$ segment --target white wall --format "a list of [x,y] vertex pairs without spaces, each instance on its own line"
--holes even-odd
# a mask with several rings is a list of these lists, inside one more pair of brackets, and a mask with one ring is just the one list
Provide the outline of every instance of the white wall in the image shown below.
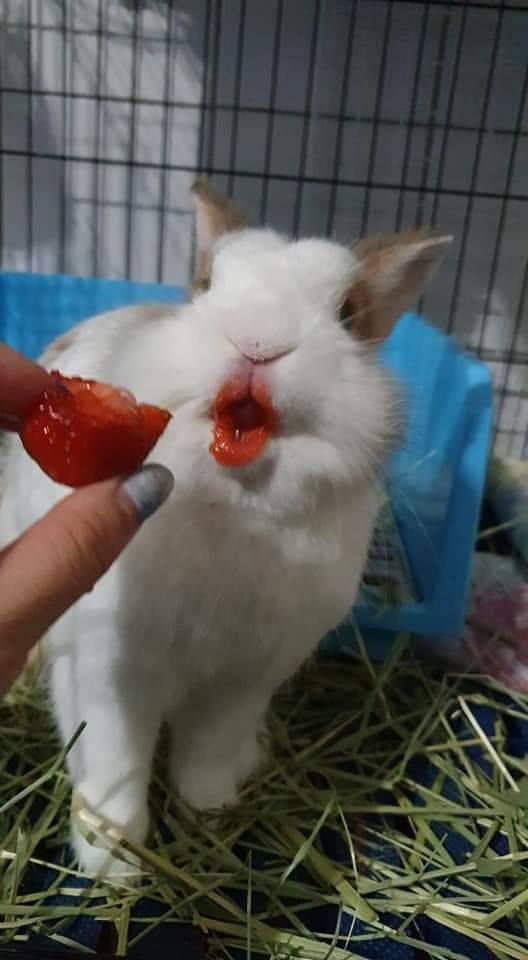
[[[102,4],[95,0],[64,4],[49,0],[7,0],[8,22],[0,27],[0,63],[2,94],[1,146],[6,153],[3,164],[3,264],[5,268],[119,277],[185,283],[188,277],[191,235],[188,189],[197,160],[199,116],[203,69],[197,51],[199,23],[180,4],[170,21],[170,60],[166,46],[168,18],[165,4],[144,11],[141,20],[143,38],[134,63],[133,14],[118,2]],[[184,108],[164,108],[158,104],[167,96],[189,104]],[[163,171],[163,163],[188,166],[188,172]],[[103,35],[100,43],[97,34],[99,5],[103,10]],[[31,149],[47,159],[17,156]],[[166,145],[161,140],[165,121],[169,132]],[[32,239],[29,235],[29,203],[32,207]],[[132,98],[141,101],[133,115]],[[28,7],[33,27],[28,30]],[[138,166],[126,166],[131,157]]]

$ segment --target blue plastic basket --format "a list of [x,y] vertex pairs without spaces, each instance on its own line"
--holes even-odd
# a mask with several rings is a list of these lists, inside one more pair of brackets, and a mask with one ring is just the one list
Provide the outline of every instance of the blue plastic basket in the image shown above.
[[[358,605],[355,612],[357,623],[384,638],[386,632],[403,631],[442,635],[462,630],[471,562],[486,471],[492,425],[492,383],[487,367],[457,350],[450,340],[412,314],[404,315],[381,352],[381,359],[403,384],[408,418],[406,445],[394,456],[389,468],[392,507],[416,589],[417,601],[390,610]],[[125,305],[144,302],[181,302],[186,298],[183,288],[71,277],[0,273],[0,339],[34,359],[51,339],[91,314]],[[345,629],[327,639],[327,646],[338,650],[347,640]]]

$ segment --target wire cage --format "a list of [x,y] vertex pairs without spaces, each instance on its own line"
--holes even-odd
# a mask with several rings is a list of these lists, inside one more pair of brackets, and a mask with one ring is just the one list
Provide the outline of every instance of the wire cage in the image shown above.
[[306,0],[302,2],[237,0],[4,0],[0,39],[0,263],[6,269],[186,284],[192,260],[192,225],[188,188],[197,171],[205,172],[260,219],[294,234],[330,234],[346,241],[366,232],[430,223],[455,235],[455,241],[440,277],[421,306],[427,317],[490,365],[496,389],[496,451],[503,456],[528,457],[528,365],[527,281],[528,273],[528,3],[458,0]]
[[[0,268],[0,316],[22,309],[18,273],[35,274],[24,286],[26,310],[41,321],[25,331],[27,351],[35,355],[54,326],[67,316],[74,321],[95,310],[144,299],[152,292],[165,299],[187,284],[192,267],[193,233],[189,188],[198,171],[206,174],[259,220],[289,233],[329,235],[347,242],[364,233],[430,224],[456,237],[440,274],[420,305],[420,312],[488,365],[495,385],[496,451],[502,456],[528,459],[528,106],[528,2],[487,0],[148,0],[3,0],[0,28]],[[73,917],[71,904],[83,901],[83,880],[77,901],[66,888],[68,924],[57,925],[59,945],[80,943],[84,951],[104,949],[98,917]],[[149,938],[148,956],[171,954],[163,924],[156,922],[159,946]],[[31,956],[31,945],[0,946],[0,956]],[[425,327],[422,358],[424,367],[435,332]],[[457,521],[468,524],[467,513],[459,502]],[[36,946],[49,945],[45,931],[38,931]],[[483,475],[486,450],[481,432],[480,464]],[[390,955],[383,940],[379,950],[364,956]],[[435,610],[448,606],[440,590]],[[188,943],[185,956],[202,954]]]

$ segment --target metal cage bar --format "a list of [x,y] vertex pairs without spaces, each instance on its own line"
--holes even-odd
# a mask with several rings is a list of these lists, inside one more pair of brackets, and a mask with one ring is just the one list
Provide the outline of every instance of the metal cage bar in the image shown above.
[[212,176],[259,220],[296,234],[308,230],[348,241],[367,229],[399,229],[427,223],[457,237],[442,277],[422,302],[424,313],[490,364],[496,380],[497,450],[507,455],[528,456],[528,328],[526,295],[528,214],[528,3],[498,0],[316,0],[300,5],[252,0],[179,0],[89,0],[75,7],[62,0],[5,0],[0,36],[0,259],[3,267],[185,283],[192,264],[192,221],[187,188],[197,172]]

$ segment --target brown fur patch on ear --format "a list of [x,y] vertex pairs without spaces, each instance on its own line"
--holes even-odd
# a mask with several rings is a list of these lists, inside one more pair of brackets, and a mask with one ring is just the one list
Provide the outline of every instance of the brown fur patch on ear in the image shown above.
[[195,273],[191,287],[191,296],[194,296],[208,288],[210,279],[211,255],[211,249],[215,241],[225,233],[238,231],[251,225],[247,217],[233,200],[226,198],[216,191],[208,181],[199,178],[192,186],[191,191],[196,211],[197,225],[197,253]]
[[235,201],[222,195],[206,180],[198,179],[192,184],[191,191],[197,208],[201,209],[205,216],[210,237],[215,239],[226,232],[242,229],[250,224],[249,220]]
[[375,302],[367,282],[360,277],[358,277],[348,294],[341,309],[340,321],[344,327],[353,331],[360,340],[369,341],[374,340],[374,327],[378,326],[373,314],[375,310]]
[[352,246],[352,251],[360,261],[372,261],[372,266],[377,261],[383,260],[383,256],[392,255],[394,247],[403,247],[428,241],[435,237],[434,232],[427,228],[416,228],[393,234],[389,233],[373,234],[359,239]]
[[420,229],[394,234],[369,236],[358,241],[351,249],[358,262],[356,276],[346,297],[343,309],[344,325],[348,325],[360,339],[376,343],[386,338],[399,318],[423,292],[441,260],[452,237],[443,236],[426,229]]

